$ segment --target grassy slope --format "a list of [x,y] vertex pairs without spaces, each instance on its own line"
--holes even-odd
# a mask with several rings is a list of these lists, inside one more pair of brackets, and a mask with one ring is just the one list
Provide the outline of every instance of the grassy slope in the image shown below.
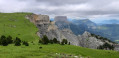
[[[65,45],[63,46],[54,44],[54,45],[49,44],[49,45],[38,45],[37,41],[35,41],[33,40],[38,39],[38,36],[34,33],[36,33],[38,29],[31,23],[26,19],[25,20],[24,16],[30,13],[10,13],[12,14],[8,13],[0,13],[0,35],[8,35],[6,36],[10,35],[14,37],[15,38],[16,36],[21,38],[23,40],[29,41],[29,42],[30,44],[31,45],[27,47],[25,46],[17,46],[19,47],[12,45],[14,44],[7,46],[0,46],[0,58],[39,58],[37,57],[42,58],[48,58],[53,57],[51,58],[58,57],[61,55],[56,55],[56,53],[60,53],[64,54],[63,53],[68,55],[72,54],[70,55],[74,55],[78,56],[81,55],[85,57],[89,57],[88,56],[92,58],[119,58],[119,53],[114,51],[112,51],[98,50],[85,48],[69,45]],[[30,43],[30,42],[33,41],[34,41],[35,44],[34,46],[32,43]],[[39,49],[39,46],[41,46],[44,48],[40,49]]]
[[27,41],[31,41],[35,39],[38,39],[38,36],[34,33],[36,33],[38,29],[35,27],[36,26],[32,24],[34,23],[30,23],[29,20],[28,20],[24,17],[28,14],[31,14],[29,13],[0,13],[0,35],[6,35],[6,36],[10,35],[15,38],[16,37],[18,37],[22,39],[23,40]]
[[[0,46],[0,57],[3,58],[51,58],[60,57],[60,55],[56,55],[56,53],[60,53],[69,55],[80,56],[80,55],[84,57],[97,58],[119,58],[119,52],[111,51],[99,50],[84,48],[76,46],[68,45],[63,45],[65,46],[55,44],[51,45],[52,44],[46,45],[42,45],[34,44],[36,45],[30,44],[31,45],[27,47],[23,46],[16,47],[16,46],[11,45],[4,47]],[[39,45],[40,46],[44,47],[41,49],[39,49]]]

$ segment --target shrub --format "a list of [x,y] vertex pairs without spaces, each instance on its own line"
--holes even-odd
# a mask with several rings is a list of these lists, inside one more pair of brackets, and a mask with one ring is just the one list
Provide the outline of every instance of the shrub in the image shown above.
[[39,43],[42,43],[42,40],[39,40]]
[[42,47],[39,47],[39,49],[42,49]]
[[25,41],[23,41],[23,45],[28,46],[29,46],[29,43]]
[[7,46],[8,44],[7,40],[8,39],[4,38],[1,43],[3,46]]
[[64,45],[64,42],[62,40],[61,45]]
[[111,50],[114,50],[114,46],[107,43],[104,44],[99,46],[97,49],[107,49],[107,48]]
[[16,37],[16,40],[15,38],[14,43],[18,41],[18,42],[22,43],[21,42],[20,38]]
[[53,44],[53,40],[49,40],[49,43]]
[[67,44],[70,45],[70,42]]
[[68,41],[65,39],[63,39],[61,43],[61,45],[67,44]]
[[8,44],[11,44],[13,41],[11,36],[8,36],[7,39]]
[[21,45],[21,41],[20,38],[16,37],[15,41],[14,39],[15,46],[20,46]]
[[45,34],[42,39],[42,44],[48,44],[49,42],[49,40],[47,36]]
[[0,45],[7,46],[8,44],[8,43],[6,38],[3,34],[0,39]]
[[15,44],[15,46],[20,46],[22,44],[18,41],[16,41]]
[[56,38],[54,38],[53,41],[53,43],[57,43],[58,42]]

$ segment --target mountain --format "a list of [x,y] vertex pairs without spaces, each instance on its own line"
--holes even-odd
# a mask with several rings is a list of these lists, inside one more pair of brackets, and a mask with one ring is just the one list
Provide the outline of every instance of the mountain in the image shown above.
[[119,24],[119,20],[115,19],[111,19],[109,20],[105,20],[99,23],[100,24]]
[[[9,35],[13,37],[14,40],[16,38],[14,37],[19,37],[20,39],[24,41],[28,41],[29,45],[30,46],[23,46],[25,45],[18,46],[14,46],[14,44],[11,44],[7,46],[4,46],[0,45],[0,50],[1,50],[0,54],[0,58],[30,58],[28,57],[35,58],[53,58],[57,57],[70,58],[83,58],[81,57],[87,58],[91,58],[89,57],[96,58],[103,58],[105,55],[105,58],[119,58],[118,53],[118,49],[116,46],[114,50],[117,50],[117,51],[106,51],[109,47],[104,50],[99,50],[96,48],[100,47],[104,47],[101,45],[105,45],[105,43],[107,43],[111,45],[114,45],[114,43],[104,38],[90,33],[86,31],[81,35],[76,36],[71,30],[67,28],[68,29],[63,29],[61,30],[56,26],[54,21],[50,21],[48,15],[40,15],[29,13],[0,13],[0,36],[2,35],[9,36]],[[50,44],[46,45],[38,43],[38,42],[42,37],[43,35],[47,35],[49,40],[55,37],[58,39],[56,40],[62,40],[62,37],[64,40],[64,38],[71,42],[71,45],[66,45],[54,44]],[[88,49],[91,48],[93,49]],[[77,46],[74,46],[75,45]],[[84,48],[85,47],[87,48]]]
[[78,19],[80,20],[76,19],[78,20],[75,19],[71,21],[73,22],[72,23],[76,24],[77,25],[87,25],[89,29],[90,28],[94,28],[98,25],[97,24],[93,22],[88,19]]
[[[119,39],[118,34],[119,36],[118,32],[119,33],[118,29],[119,31],[118,26],[119,28],[118,24],[107,24],[97,25],[97,24],[93,22],[88,19],[82,19],[78,20],[74,19],[76,20],[68,21],[65,17],[65,22],[63,21],[56,21],[55,23],[58,27],[60,29],[69,28],[75,35],[79,35],[80,33],[80,35],[84,33],[86,31],[90,32],[91,33],[105,37],[113,41],[118,42],[119,41],[118,37]],[[67,21],[69,23],[66,23],[66,19]],[[58,18],[57,20],[59,20]]]
[[119,35],[118,37],[119,33],[119,24],[104,24],[102,25],[97,28],[97,31],[103,32],[104,34],[108,34],[108,37],[107,35],[104,37],[107,37],[114,41],[119,40]]
[[[90,48],[97,49],[97,47],[104,44],[107,40],[105,41],[103,41],[97,38],[92,36],[91,33],[85,31],[87,30],[91,30],[95,28],[88,28],[88,26],[93,27],[91,26],[95,27],[93,26],[97,27],[97,25],[89,20],[85,19],[87,20],[82,20],[78,21],[82,23],[76,24],[78,23],[75,24],[71,22],[68,21],[65,15],[65,18],[61,16],[60,16],[57,18],[56,16],[55,20],[55,24],[58,28],[60,30],[68,29],[66,33],[64,30],[62,34],[66,36],[67,40],[70,38],[71,39],[72,39],[72,38],[76,40],[77,39],[78,39],[77,44],[78,42],[78,46],[80,46]],[[82,35],[79,35],[79,33],[81,33],[82,31]],[[72,35],[74,35],[75,33],[75,36],[72,37]],[[73,42],[74,42],[76,41],[70,40]],[[87,25],[89,24],[93,24],[91,25]],[[70,31],[71,32],[68,31],[69,29]],[[77,33],[77,37],[76,34],[76,32]],[[77,20],[76,22],[78,22]],[[87,22],[88,24],[86,24]]]

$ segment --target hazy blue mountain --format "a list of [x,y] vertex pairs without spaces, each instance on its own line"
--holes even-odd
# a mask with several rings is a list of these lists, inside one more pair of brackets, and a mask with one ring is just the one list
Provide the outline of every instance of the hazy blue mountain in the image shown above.
[[105,20],[99,23],[102,24],[119,24],[119,20],[115,19],[111,19],[109,20]]
[[107,24],[97,25],[97,24],[93,22],[88,19],[74,20],[70,21],[70,23],[67,19],[66,21],[66,17],[64,21],[56,21],[56,23],[55,23],[58,27],[59,29],[63,29],[67,28],[71,29],[74,34],[77,35],[82,34],[86,31],[87,31],[94,34],[102,36],[108,38],[113,41],[119,41],[119,24]]
[[78,20],[72,20],[72,23],[78,25],[82,25],[90,29],[91,27],[91,29],[95,29],[97,25],[97,24],[93,22],[88,19],[80,19]]

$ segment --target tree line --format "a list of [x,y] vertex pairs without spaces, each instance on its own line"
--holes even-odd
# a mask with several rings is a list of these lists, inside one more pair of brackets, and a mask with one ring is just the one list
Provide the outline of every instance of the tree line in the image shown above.
[[14,44],[16,46],[21,46],[21,43],[26,46],[29,46],[29,43],[25,41],[21,41],[21,39],[17,37],[14,39],[10,36],[7,37],[3,35],[0,37],[0,45],[5,46],[9,45],[10,44]]
[[104,44],[99,46],[97,49],[101,49],[110,50],[114,50],[114,46],[108,43],[104,43]]
[[60,44],[62,45],[69,44],[70,46],[70,42],[67,41],[67,39],[62,39],[61,43],[60,41],[59,41],[55,38],[49,40],[47,36],[45,34],[42,39],[39,40],[39,43],[44,44],[49,44],[47,43],[54,44]]

